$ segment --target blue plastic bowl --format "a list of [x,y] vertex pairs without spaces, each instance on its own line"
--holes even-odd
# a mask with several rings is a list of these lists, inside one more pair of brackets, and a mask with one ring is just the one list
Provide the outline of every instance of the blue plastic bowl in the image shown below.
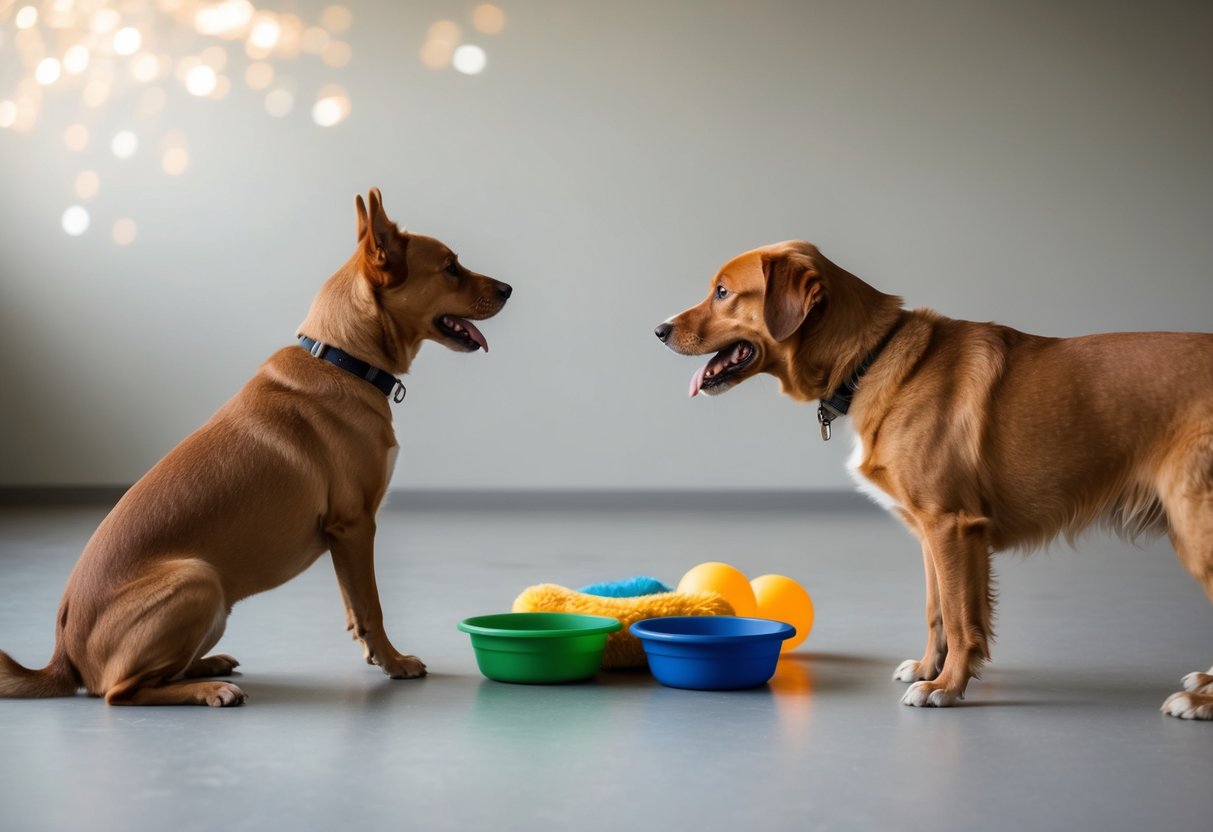
[[633,623],[629,631],[640,640],[647,656],[650,669],[659,682],[669,687],[702,690],[730,690],[754,687],[766,683],[775,672],[783,641],[795,635],[795,628],[786,623],[765,619],[728,616],[675,616],[648,619]]

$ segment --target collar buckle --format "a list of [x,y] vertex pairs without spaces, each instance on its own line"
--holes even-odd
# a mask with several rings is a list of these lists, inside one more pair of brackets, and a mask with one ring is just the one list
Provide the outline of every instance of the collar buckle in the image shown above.
[[837,413],[827,409],[827,407],[823,404],[817,408],[817,416],[820,426],[820,430],[822,441],[829,441],[832,435],[831,426],[833,419],[837,417]]
[[397,379],[392,394],[392,399],[395,403],[399,403],[403,401],[406,395],[406,389],[402,382]]

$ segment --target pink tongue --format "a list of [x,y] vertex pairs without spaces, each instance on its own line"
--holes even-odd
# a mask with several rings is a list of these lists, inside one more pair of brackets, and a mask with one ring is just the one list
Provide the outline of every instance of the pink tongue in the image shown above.
[[695,397],[700,390],[706,373],[711,362],[711,360],[696,371],[691,380],[689,392],[689,397]]
[[487,353],[489,348],[485,337],[474,324],[467,320],[451,316],[451,320],[463,327],[469,337],[475,342]]

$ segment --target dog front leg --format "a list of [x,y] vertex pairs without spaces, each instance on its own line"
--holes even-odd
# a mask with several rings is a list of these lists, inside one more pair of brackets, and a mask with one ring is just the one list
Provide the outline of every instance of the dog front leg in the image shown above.
[[934,567],[947,650],[942,669],[935,679],[919,681],[912,685],[902,699],[902,703],[911,706],[951,706],[963,698],[969,679],[975,676],[989,657],[989,646],[991,639],[990,552],[986,520],[958,512],[932,517],[920,523],[924,531],[924,550],[929,552]]
[[330,549],[335,570],[347,611],[347,622],[352,622],[353,635],[364,644],[366,661],[381,667],[385,674],[394,679],[423,677],[426,672],[425,666],[417,657],[400,653],[391,643],[384,629],[382,612],[375,578],[373,553],[374,525],[369,523],[369,528],[343,529],[337,533],[330,533]]
[[345,625],[353,640],[358,642],[363,646],[365,659],[368,664],[374,664],[371,656],[371,652],[369,648],[358,634],[358,628],[354,613],[351,604],[344,587],[339,580],[338,583],[341,595],[345,613]]
[[893,675],[894,680],[905,682],[935,679],[943,668],[947,652],[947,639],[940,607],[938,581],[932,555],[924,535],[921,541],[924,564],[926,591],[925,611],[927,626],[927,640],[924,654],[921,660],[909,659],[901,663]]

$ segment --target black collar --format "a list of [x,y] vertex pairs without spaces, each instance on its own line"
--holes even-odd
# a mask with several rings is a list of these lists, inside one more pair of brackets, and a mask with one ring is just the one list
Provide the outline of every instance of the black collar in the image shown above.
[[399,403],[405,398],[406,390],[401,381],[386,371],[373,366],[352,356],[339,348],[299,335],[300,345],[315,357],[327,361],[344,370],[370,383],[395,402]]
[[898,322],[892,326],[877,345],[865,358],[846,381],[830,396],[821,400],[817,413],[820,426],[822,441],[828,441],[831,437],[831,424],[834,419],[844,415],[848,412],[853,396],[861,378],[870,368],[902,325]]

